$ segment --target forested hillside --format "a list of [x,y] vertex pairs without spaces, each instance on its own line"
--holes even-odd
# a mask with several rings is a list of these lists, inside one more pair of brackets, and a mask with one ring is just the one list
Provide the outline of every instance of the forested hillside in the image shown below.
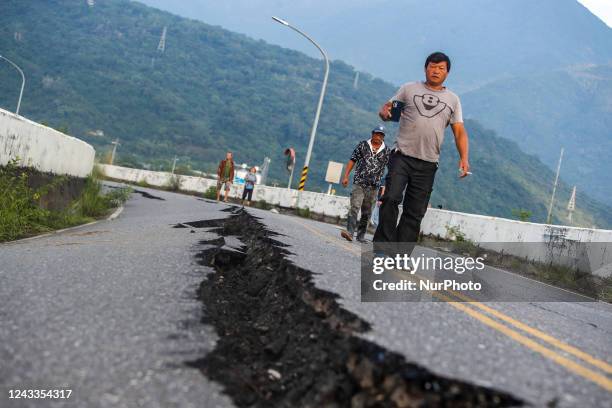
[[[282,151],[292,145],[298,152],[298,166],[302,165],[323,73],[322,61],[199,22],[182,18],[125,0],[107,0],[89,8],[85,1],[67,0],[28,1],[4,0],[0,6],[0,50],[24,69],[28,78],[21,113],[29,118],[67,129],[69,133],[94,144],[101,155],[108,151],[111,139],[120,138],[119,163],[157,168],[178,155],[182,163],[199,170],[212,170],[227,149],[234,151],[237,161],[257,165],[268,155],[272,160],[271,179],[282,183],[287,179]],[[474,122],[467,122],[471,137],[473,175],[469,180],[457,181],[456,157],[451,135],[447,139],[432,204],[452,209],[509,217],[514,209],[531,210],[535,221],[543,221],[554,175],[536,159],[521,152],[516,145],[497,137]],[[335,61],[332,65],[328,90],[320,122],[307,189],[325,190],[324,174],[328,160],[346,161],[356,143],[365,138],[378,122],[377,108],[395,92],[394,86],[362,73],[356,90],[353,86],[355,70],[343,62]],[[612,226],[610,209],[580,194],[575,220],[582,225]],[[0,64],[0,107],[14,110],[20,79],[8,64]],[[564,218],[569,189],[562,185],[555,214],[558,221]],[[164,53],[156,50],[164,26],[168,27]],[[347,194],[349,190],[339,188],[339,193]],[[392,131],[387,142],[392,143]]]
[[144,3],[184,16],[198,19],[315,56],[318,50],[298,35],[282,35],[285,29],[271,20],[270,15],[278,15],[298,25],[319,41],[330,54],[377,76],[397,84],[421,78],[423,59],[431,52],[438,49],[447,52],[453,61],[453,69],[446,83],[463,98],[466,114],[477,119],[500,136],[518,142],[522,149],[537,156],[551,169],[556,169],[560,146],[567,148],[561,177],[604,203],[612,206],[612,186],[607,177],[612,171],[610,130],[612,123],[612,29],[576,0],[518,0],[506,1],[484,0],[442,0],[434,2],[423,0],[334,0],[300,0],[273,2],[266,0],[234,0],[226,3],[201,0],[138,0]]

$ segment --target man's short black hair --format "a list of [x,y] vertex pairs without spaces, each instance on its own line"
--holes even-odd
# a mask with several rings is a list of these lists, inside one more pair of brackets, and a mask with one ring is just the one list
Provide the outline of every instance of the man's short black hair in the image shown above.
[[447,64],[447,72],[450,72],[451,68],[451,62],[449,57],[445,54],[441,52],[434,52],[428,56],[425,62],[425,68],[428,68],[427,67],[430,62],[435,63],[439,63],[445,61]]

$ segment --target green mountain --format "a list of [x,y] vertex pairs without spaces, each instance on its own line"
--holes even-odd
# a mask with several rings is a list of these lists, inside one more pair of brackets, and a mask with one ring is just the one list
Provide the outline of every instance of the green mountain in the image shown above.
[[[125,0],[108,0],[89,7],[85,1],[59,0],[34,1],[4,0],[0,6],[0,50],[24,69],[28,78],[21,114],[56,127],[67,127],[70,133],[93,144],[101,155],[107,152],[113,139],[119,137],[122,143],[118,151],[119,163],[157,166],[169,163],[175,154],[185,163],[199,170],[212,171],[227,149],[234,151],[237,161],[258,164],[268,155],[272,160],[270,172],[272,181],[286,182],[283,149],[294,145],[298,154],[298,166],[302,165],[322,78],[322,61],[199,22],[182,18]],[[534,157],[525,155],[515,144],[501,139],[471,120],[467,125],[471,135],[471,160],[475,173],[470,180],[457,181],[455,153],[451,135],[447,140],[432,204],[455,210],[510,217],[514,208],[533,211],[533,221],[543,221],[553,174]],[[353,88],[354,68],[340,61],[334,61],[312,160],[307,189],[325,191],[324,174],[329,160],[346,162],[357,141],[368,137],[372,127],[378,123],[376,113],[380,104],[394,93],[396,87],[362,73],[357,90]],[[575,221],[582,225],[612,226],[612,210],[580,194]],[[19,86],[19,77],[4,63],[0,68],[0,106],[13,110]],[[555,214],[557,220],[564,220],[568,188],[562,185]],[[164,53],[156,50],[164,26],[168,32]],[[392,130],[387,142],[392,143]]]
[[273,22],[269,16],[275,15],[295,24],[317,39],[330,54],[368,72],[396,84],[422,77],[424,57],[435,50],[442,50],[450,54],[454,67],[448,82],[453,89],[463,92],[501,78],[535,73],[545,73],[556,67],[564,67],[579,64],[602,64],[612,62],[612,30],[576,0],[514,0],[510,1],[488,0],[440,0],[436,1],[416,0],[294,0],[285,2],[265,0],[233,0],[229,3],[200,0],[137,0],[146,4],[190,18],[194,18],[282,46],[303,51],[315,57],[318,53],[315,48],[298,35],[282,35],[286,29]]
[[[495,132],[486,129],[473,120],[467,119],[466,124],[470,137],[470,161],[474,174],[466,179],[460,181],[456,180],[458,157],[452,139],[452,135],[448,134],[441,156],[441,162],[431,200],[432,206],[440,205],[454,210],[489,215],[498,215],[513,219],[513,210],[523,209],[533,212],[530,221],[545,222],[555,174],[534,155],[525,154],[516,143],[496,136]],[[573,225],[606,228],[610,228],[611,211],[609,207],[593,199],[577,188],[576,199],[576,211]],[[561,180],[557,188],[553,213],[553,221],[567,225],[567,206],[571,193],[571,186]]]
[[[191,18],[195,18],[315,56],[319,52],[299,35],[282,35],[286,29],[270,19],[270,15],[277,15],[298,25],[321,43],[328,53],[370,73],[397,84],[422,77],[423,59],[433,50],[441,49],[451,56],[453,67],[448,83],[450,88],[461,93],[466,113],[497,132],[499,136],[515,141],[528,153],[533,153],[552,169],[556,169],[560,146],[567,148],[561,177],[602,202],[612,206],[612,185],[607,178],[612,171],[612,162],[606,158],[612,153],[610,133],[612,121],[612,29],[576,0],[519,0],[505,1],[483,0],[441,0],[433,2],[422,0],[334,0],[294,0],[290,2],[272,2],[268,0],[234,0],[230,2],[216,2],[197,0],[139,0],[143,3]],[[382,36],[386,46],[380,46]]]
[[486,126],[496,129],[499,135],[517,142],[522,150],[537,156],[552,168],[556,167],[561,147],[565,148],[561,176],[570,183],[577,185],[578,190],[586,191],[595,198],[608,204],[612,202],[612,184],[608,176],[612,173],[612,162],[609,158],[612,151],[612,65],[581,66],[552,70],[544,74],[536,74],[497,81],[477,90],[462,95],[463,106],[468,113]]

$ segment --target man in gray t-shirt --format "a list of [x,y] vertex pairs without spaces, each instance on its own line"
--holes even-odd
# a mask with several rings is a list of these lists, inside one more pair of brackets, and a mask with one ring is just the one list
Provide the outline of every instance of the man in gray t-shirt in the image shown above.
[[[401,107],[400,124],[396,142],[396,147],[389,160],[385,189],[379,213],[379,222],[374,238],[374,242],[417,242],[421,221],[427,209],[438,165],[440,150],[444,137],[445,127],[451,126],[460,158],[459,165],[459,177],[463,178],[469,174],[468,150],[468,136],[463,124],[461,105],[458,96],[443,86],[451,67],[450,59],[443,53],[437,52],[430,55],[425,62],[426,82],[414,82],[403,85],[392,99],[383,105],[379,113],[380,118],[386,121],[392,118],[392,105],[396,100]],[[398,207],[403,200],[403,212],[398,225]]]
[[461,106],[459,98],[456,94],[445,88],[438,90],[430,88],[423,81],[404,84],[390,101],[399,101],[405,104],[401,114],[399,131],[397,137],[397,146],[403,154],[430,162],[438,162],[445,129],[448,125],[452,125],[463,122]]

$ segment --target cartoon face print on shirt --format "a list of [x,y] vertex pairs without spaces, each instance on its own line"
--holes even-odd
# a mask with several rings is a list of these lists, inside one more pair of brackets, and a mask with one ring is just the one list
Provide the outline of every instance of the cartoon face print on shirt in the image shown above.
[[442,102],[436,95],[428,94],[422,95],[414,95],[414,103],[417,108],[418,112],[423,116],[430,118],[435,116],[441,112],[447,107],[446,103]]

